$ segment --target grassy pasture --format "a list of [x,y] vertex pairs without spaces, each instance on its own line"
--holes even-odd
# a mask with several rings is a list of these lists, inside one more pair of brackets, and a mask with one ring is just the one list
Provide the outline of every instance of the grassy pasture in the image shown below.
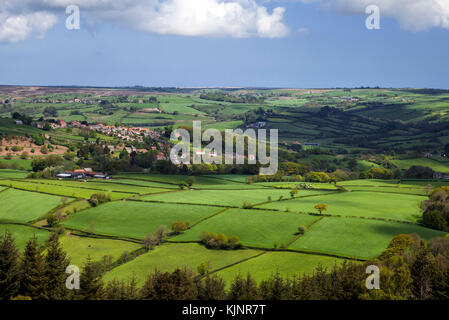
[[[196,190],[194,191],[190,190],[173,193],[169,193],[142,197],[141,200],[154,200],[168,202],[219,205],[223,206],[242,207],[244,201],[247,201],[252,204],[262,203],[268,201],[268,197],[272,196],[272,201],[278,203],[278,199],[282,196],[285,199],[290,198],[290,190],[266,189],[256,189],[252,190]],[[315,191],[299,190],[297,196],[319,195],[321,191]],[[279,201],[281,205],[285,203],[285,201]]]
[[207,262],[211,262],[211,270],[215,270],[254,256],[260,253],[258,250],[233,250],[227,251],[213,250],[209,250],[198,244],[166,244],[153,250],[148,253],[144,254],[129,262],[114,269],[106,274],[102,280],[109,281],[116,279],[121,280],[127,280],[134,274],[138,283],[141,284],[146,280],[148,274],[153,273],[156,269],[162,272],[167,272],[175,270],[177,268],[182,268],[186,267],[196,271],[197,267],[202,263]]
[[22,253],[28,241],[36,235],[37,240],[39,244],[43,244],[48,238],[51,233],[45,230],[29,227],[21,225],[5,224],[0,224],[0,235],[3,235],[6,231],[10,232],[15,240],[15,243],[19,251]]
[[[74,186],[70,186],[69,184],[64,185],[56,183],[52,184],[45,180],[41,183],[33,181],[29,181],[23,180],[24,181],[14,180],[0,180],[0,185],[6,186],[10,186],[18,189],[44,193],[49,194],[63,196],[67,197],[82,198],[90,198],[92,194],[99,193],[104,191],[96,189],[82,188]],[[115,192],[110,192],[109,194],[112,200],[121,199],[126,198],[132,196],[132,194]]]
[[199,206],[153,203],[148,203],[133,201],[109,202],[100,206],[79,212],[71,216],[63,222],[64,226],[80,230],[109,235],[129,237],[141,239],[150,232],[155,232],[159,226],[164,225],[170,228],[172,223],[179,221],[188,222],[192,224],[219,211],[216,207]]
[[0,192],[0,220],[12,222],[27,222],[43,216],[49,211],[55,207],[61,204],[61,198],[59,197],[48,195],[32,192],[21,191],[19,190],[9,189],[4,191]]
[[117,184],[130,185],[146,187],[154,188],[169,189],[176,189],[180,188],[176,185],[157,182],[147,181],[143,180],[123,179],[113,179],[106,182],[106,181],[103,183],[112,183]]
[[26,178],[27,174],[27,172],[22,170],[3,169],[2,169],[0,171],[0,179],[9,179]]
[[[28,159],[15,158],[9,159],[0,158],[0,162],[9,165],[17,164],[17,168],[23,169],[26,170],[30,170],[32,169],[31,164],[32,160]],[[27,172],[23,171],[22,171],[25,175],[25,177]]]
[[125,251],[130,252],[139,249],[141,245],[125,241],[106,239],[91,238],[74,236],[75,235],[65,235],[59,239],[63,247],[67,254],[71,259],[71,263],[80,267],[85,264],[87,257],[90,257],[93,261],[97,261],[106,256],[112,256],[114,260],[118,259]]
[[394,160],[390,161],[401,170],[406,170],[412,166],[422,166],[431,168],[436,171],[444,173],[449,173],[449,161],[437,161],[432,159],[424,158],[413,158],[415,159]]
[[308,274],[312,273],[320,265],[326,268],[331,268],[336,264],[343,263],[344,259],[318,255],[307,254],[288,252],[267,252],[267,253],[217,272],[219,276],[229,283],[238,275],[245,277],[249,272],[256,281],[265,280],[278,271],[283,276],[290,276]]
[[312,226],[306,233],[288,248],[292,249],[331,254],[364,259],[369,259],[377,257],[386,248],[393,237],[399,234],[407,234],[416,233],[426,240],[436,237],[442,236],[446,233],[425,228],[417,225],[389,222],[347,218],[342,218],[326,217]]
[[319,203],[323,203],[328,205],[328,210],[326,214],[363,217],[371,217],[400,220],[409,221],[415,221],[420,215],[419,204],[427,198],[420,196],[371,192],[347,192],[343,193],[337,193],[324,195],[315,197],[303,198],[278,202],[273,202],[259,206],[262,208],[283,210],[288,207],[291,211],[308,212],[317,212],[314,206]]
[[[121,173],[113,178],[127,179],[142,180],[153,182],[157,182],[162,183],[179,185],[181,183],[185,183],[189,177],[188,175],[169,175],[155,174],[133,173]],[[195,176],[195,182],[193,186],[195,188],[201,186],[229,185],[234,185],[240,187],[244,184],[224,179],[217,179],[213,177],[205,176]]]
[[317,219],[317,217],[304,214],[253,210],[234,209],[230,209],[200,223],[184,233],[174,238],[175,241],[199,241],[202,233],[207,232],[223,233],[229,236],[238,236],[244,245],[257,247],[272,248],[276,245],[280,246],[283,244],[287,244],[294,239],[298,226],[308,226]]

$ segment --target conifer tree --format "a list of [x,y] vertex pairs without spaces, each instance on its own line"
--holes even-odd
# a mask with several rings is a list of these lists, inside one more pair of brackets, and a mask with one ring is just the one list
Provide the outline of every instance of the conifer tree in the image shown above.
[[19,253],[15,245],[14,239],[10,233],[6,232],[5,234],[0,237],[0,300],[6,300],[11,298],[17,295],[19,287],[19,278],[20,274],[19,263]]
[[65,283],[67,276],[65,272],[71,261],[67,257],[67,255],[61,247],[59,241],[57,233],[53,233],[50,237],[47,243],[47,249],[45,257],[45,268],[46,290],[46,294],[50,300],[60,300],[66,298],[68,293],[68,289],[66,288]]
[[100,269],[96,263],[92,261],[89,256],[85,265],[80,275],[80,289],[78,293],[79,298],[83,300],[92,300],[101,299],[102,295],[103,288],[103,284],[101,278],[101,274]]
[[35,236],[29,240],[25,248],[20,267],[20,286],[19,291],[20,295],[29,297],[32,299],[46,299],[45,290],[46,283],[45,278],[45,264],[42,255],[42,248],[38,244]]

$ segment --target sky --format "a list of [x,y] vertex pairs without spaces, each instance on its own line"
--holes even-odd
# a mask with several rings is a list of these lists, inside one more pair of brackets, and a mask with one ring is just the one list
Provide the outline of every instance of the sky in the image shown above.
[[[444,0],[221,0],[0,0],[0,85],[131,86],[168,87],[238,87],[321,88],[375,86],[387,87],[442,88],[449,89],[449,1]],[[367,29],[366,20],[370,15],[365,10],[369,4],[379,7],[380,29]],[[71,5],[77,5],[80,15],[80,28],[69,30],[66,26],[66,18],[73,24],[77,20],[65,10]]]

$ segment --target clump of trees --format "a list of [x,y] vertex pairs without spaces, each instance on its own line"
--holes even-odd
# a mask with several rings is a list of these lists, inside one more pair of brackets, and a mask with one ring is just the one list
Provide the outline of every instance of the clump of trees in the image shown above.
[[380,168],[372,167],[366,173],[366,178],[369,179],[382,179],[386,180],[393,179],[395,176],[394,172],[390,170],[384,168]]
[[144,246],[148,251],[152,249],[152,248],[156,246],[160,246],[167,236],[167,231],[165,226],[160,226],[156,231],[155,233],[150,233],[143,238],[142,242]]
[[237,236],[233,236],[228,238],[225,234],[220,234],[204,232],[201,236],[201,241],[207,248],[212,249],[223,249],[228,250],[239,249],[241,246],[240,240]]
[[419,166],[413,166],[404,172],[403,177],[407,179],[433,179],[435,173],[433,169],[427,167]]
[[443,186],[436,189],[429,195],[429,199],[422,202],[421,207],[423,212],[422,223],[427,227],[439,230],[445,231],[449,231],[449,186]]
[[188,223],[181,221],[180,222],[176,222],[172,224],[172,230],[174,234],[179,234],[187,230],[189,226],[189,223],[187,222]]
[[95,207],[101,204],[111,201],[110,195],[103,193],[95,193],[97,194],[93,194],[88,201],[92,207]]

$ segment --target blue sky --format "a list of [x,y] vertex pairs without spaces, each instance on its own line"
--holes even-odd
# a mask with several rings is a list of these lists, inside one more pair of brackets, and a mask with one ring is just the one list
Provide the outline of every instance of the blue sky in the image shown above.
[[[0,10],[0,84],[37,85],[142,86],[176,86],[180,87],[221,86],[291,87],[304,88],[374,86],[397,87],[424,87],[449,88],[448,76],[449,66],[449,30],[444,22],[449,14],[443,10],[441,24],[432,24],[435,19],[421,20],[417,31],[411,23],[413,17],[400,12],[388,6],[388,0],[380,0],[385,6],[384,12],[381,5],[381,30],[368,30],[365,26],[366,14],[357,7],[348,7],[349,0],[342,1],[342,7],[326,7],[322,0],[306,4],[299,1],[256,2],[257,8],[267,8],[268,17],[276,7],[284,8],[275,25],[271,24],[267,32],[250,25],[228,31],[220,25],[201,25],[192,31],[176,18],[177,26],[166,25],[168,18],[158,24],[149,26],[135,23],[131,18],[111,17],[98,9],[81,7],[81,30],[66,30],[64,7],[34,8],[26,4],[19,8],[3,8],[3,39],[2,34],[2,14]],[[34,17],[34,12],[46,12],[57,19],[45,29],[32,30],[33,21],[28,19],[26,33],[15,38],[5,33],[7,17],[18,16]],[[206,34],[215,27],[218,33],[225,29],[224,34]],[[138,18],[145,22],[145,11]],[[185,30],[196,34],[190,35],[183,34]],[[247,32],[242,38],[240,32]]]

